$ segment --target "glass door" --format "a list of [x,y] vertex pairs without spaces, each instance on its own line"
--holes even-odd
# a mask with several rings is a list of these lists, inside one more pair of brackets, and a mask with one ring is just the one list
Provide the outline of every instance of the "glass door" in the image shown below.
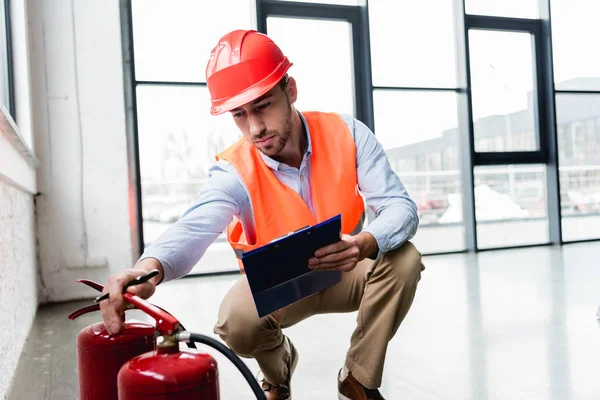
[[496,248],[546,243],[550,242],[548,212],[546,166],[547,150],[545,125],[540,112],[540,102],[544,99],[540,94],[541,80],[539,69],[541,63],[538,52],[541,38],[538,21],[532,20],[500,18],[468,15],[466,19],[467,23],[473,141],[473,178],[477,243],[479,249]]

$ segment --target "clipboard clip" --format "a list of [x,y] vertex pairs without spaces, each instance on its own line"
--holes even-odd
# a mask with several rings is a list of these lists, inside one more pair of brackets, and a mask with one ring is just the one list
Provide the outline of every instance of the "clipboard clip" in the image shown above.
[[286,234],[276,238],[270,241],[270,243],[273,243],[280,240],[290,236],[309,229],[311,228],[311,225],[307,225],[294,231],[292,231]]

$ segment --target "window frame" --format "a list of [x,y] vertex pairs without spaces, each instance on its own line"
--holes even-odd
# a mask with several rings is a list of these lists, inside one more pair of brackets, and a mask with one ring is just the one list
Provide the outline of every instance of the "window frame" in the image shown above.
[[[254,0],[255,24],[257,30],[266,33],[266,16],[300,17],[345,20],[352,24],[353,32],[356,116],[377,134],[374,119],[373,90],[429,92],[454,92],[457,97],[457,108],[459,140],[455,158],[442,156],[442,166],[455,163],[460,170],[462,207],[465,238],[465,250],[431,254],[484,251],[477,246],[477,229],[475,217],[474,182],[474,168],[480,166],[538,164],[545,164],[549,233],[549,242],[538,245],[564,243],[562,236],[561,193],[558,166],[559,159],[558,128],[556,116],[556,95],[563,94],[598,95],[600,90],[556,90],[554,80],[554,61],[552,51],[552,34],[550,13],[551,0],[538,0],[539,17],[535,19],[466,14],[464,0],[453,0],[453,14],[457,78],[455,87],[373,86],[371,64],[369,6],[368,0],[361,0],[357,6],[277,0]],[[539,151],[476,152],[474,148],[474,136],[470,79],[468,29],[520,31],[530,32],[535,38],[534,64],[537,104],[536,134],[539,145]],[[136,81],[132,20],[132,0],[120,0],[122,16],[122,30],[128,141],[132,213],[136,226],[132,225],[132,242],[139,244],[134,250],[134,257],[140,255],[144,248],[142,228],[141,187],[137,123],[136,88],[137,84],[152,85],[189,85],[206,86],[206,82],[182,82]],[[406,158],[405,167],[419,164],[419,160]],[[570,151],[562,146],[561,152]],[[508,246],[512,248],[525,246]]]
[[7,73],[8,95],[8,101],[7,108],[11,117],[16,121],[16,108],[15,104],[14,81],[13,63],[12,46],[12,35],[10,13],[10,0],[3,0],[0,4],[3,8],[4,14],[4,19],[6,46],[7,51],[6,53]]

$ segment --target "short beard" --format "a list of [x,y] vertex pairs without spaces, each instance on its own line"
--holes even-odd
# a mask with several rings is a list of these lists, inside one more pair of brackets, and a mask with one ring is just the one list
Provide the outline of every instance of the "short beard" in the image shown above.
[[274,144],[266,146],[259,150],[264,154],[272,158],[278,155],[284,148],[292,132],[293,128],[293,124],[292,109],[291,104],[289,100],[286,95],[287,106],[287,112],[283,129],[279,134],[275,136]]

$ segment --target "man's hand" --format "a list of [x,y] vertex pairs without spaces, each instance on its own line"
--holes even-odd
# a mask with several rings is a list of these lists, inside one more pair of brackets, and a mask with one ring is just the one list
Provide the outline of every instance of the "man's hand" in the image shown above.
[[126,284],[136,278],[149,272],[154,269],[158,269],[160,271],[159,275],[151,279],[147,282],[127,288],[127,292],[138,296],[145,299],[149,298],[155,291],[157,283],[162,280],[163,272],[161,264],[155,259],[151,258],[147,258],[138,263],[131,269],[124,270],[110,276],[104,287],[103,294],[109,292],[109,299],[100,302],[100,307],[104,323],[106,328],[110,334],[118,334],[124,327],[121,316],[124,312],[127,306],[122,295],[123,289]]
[[309,268],[314,269],[321,269],[338,270],[348,272],[355,268],[357,263],[378,250],[377,243],[374,237],[369,232],[362,232],[355,236],[343,234],[339,242],[330,245],[317,250],[314,255],[309,261]]

